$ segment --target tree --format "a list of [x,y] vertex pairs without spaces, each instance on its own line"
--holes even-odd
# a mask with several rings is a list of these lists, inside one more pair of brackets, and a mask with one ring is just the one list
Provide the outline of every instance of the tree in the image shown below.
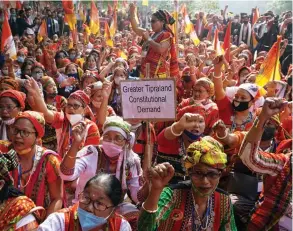
[[292,9],[292,1],[276,0],[271,0],[273,1],[269,1],[267,5],[268,9],[268,10],[272,10],[273,12],[277,14],[281,14],[281,13]]

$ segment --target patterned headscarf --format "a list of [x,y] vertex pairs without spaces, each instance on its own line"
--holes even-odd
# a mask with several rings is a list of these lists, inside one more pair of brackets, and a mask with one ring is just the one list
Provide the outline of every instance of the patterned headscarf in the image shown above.
[[224,169],[226,165],[227,161],[227,155],[222,151],[224,150],[222,145],[217,141],[213,138],[209,136],[205,136],[199,141],[197,141],[193,143],[188,147],[187,151],[187,155],[184,159],[184,166],[187,170],[200,163],[202,163],[217,169]]
[[120,133],[129,143],[129,147],[124,147],[123,151],[119,156],[119,157],[116,170],[116,177],[121,181],[122,187],[123,190],[127,190],[126,177],[126,163],[133,163],[137,160],[137,156],[132,150],[133,145],[135,140],[135,134],[129,129],[131,129],[131,125],[118,116],[110,116],[112,117],[107,117],[106,121],[103,126],[103,134],[104,134],[109,131],[115,131]]
[[164,21],[165,24],[169,24],[171,25],[175,23],[175,20],[167,10],[159,10],[157,11],[156,11],[153,15],[161,21]]
[[70,94],[69,98],[72,98],[77,100],[83,104],[85,106],[86,106],[90,103],[90,99],[88,95],[83,91],[82,90],[78,90]]
[[12,98],[17,100],[20,105],[22,111],[25,107],[25,103],[26,95],[22,92],[15,90],[6,90],[0,93],[0,97],[7,97]]
[[15,122],[16,121],[21,118],[24,118],[30,120],[30,122],[34,125],[36,132],[37,130],[38,138],[42,138],[44,136],[45,130],[45,120],[43,114],[35,111],[24,111],[26,112],[22,112],[15,118]]
[[[11,185],[13,184],[13,180],[9,173],[11,171],[17,168],[18,164],[16,156],[17,156],[16,152],[13,150],[11,150],[7,153],[4,154],[6,155],[0,154],[0,181],[3,180],[4,180],[5,183]],[[1,189],[1,188],[5,185],[0,185],[0,191]]]
[[14,90],[19,90],[19,86],[18,82],[14,79],[9,77],[4,77],[0,79],[0,86],[3,88],[8,88]]
[[203,77],[203,78],[198,79],[196,83],[195,84],[195,85],[199,85],[205,88],[209,94],[209,95],[211,98],[214,94],[214,85],[212,81],[208,78],[207,77]]
[[48,85],[52,84],[55,84],[55,82],[52,77],[47,76],[43,76],[41,79],[41,82],[44,90]]

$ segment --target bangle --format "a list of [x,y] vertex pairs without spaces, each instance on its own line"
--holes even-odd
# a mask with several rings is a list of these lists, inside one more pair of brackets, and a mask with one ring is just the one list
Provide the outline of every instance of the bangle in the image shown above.
[[177,137],[182,135],[183,131],[179,132],[181,133],[176,133],[173,131],[173,127],[175,124],[174,122],[171,126],[171,130],[170,128],[172,135],[173,135]]
[[151,213],[152,214],[157,212],[158,210],[158,206],[157,209],[153,210],[149,210],[145,209],[144,205],[145,203],[144,201],[142,204],[143,211],[144,209],[147,213]]
[[148,42],[152,41],[152,38],[150,36],[147,40]]
[[218,79],[222,78],[222,74],[219,76],[215,76],[214,74],[213,78]]
[[226,129],[225,134],[223,137],[219,137],[217,133],[216,132],[216,137],[221,140],[225,139],[226,137],[227,139],[228,133]]
[[65,166],[63,165],[65,164],[61,164],[60,167],[60,171],[65,175],[73,175],[74,171],[74,168],[70,168],[70,169]]

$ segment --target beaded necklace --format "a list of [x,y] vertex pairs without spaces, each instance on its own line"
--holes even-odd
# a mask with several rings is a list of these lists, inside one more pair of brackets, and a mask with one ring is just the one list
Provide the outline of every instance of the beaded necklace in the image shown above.
[[[30,181],[31,177],[35,171],[39,162],[39,161],[41,158],[42,152],[42,148],[38,146],[37,145],[37,149],[35,154],[33,158],[33,167],[29,170],[22,173],[22,169],[20,164],[19,163],[18,170],[18,189],[24,188],[27,187],[27,186]],[[27,181],[25,185],[22,185],[21,180],[23,174],[28,173],[26,172],[30,172],[30,174]]]
[[234,132],[237,127],[240,127],[242,132],[243,131],[245,130],[245,125],[250,122],[252,121],[252,114],[250,111],[249,114],[245,121],[240,125],[237,125],[235,121],[235,113],[232,117],[231,115],[231,120],[232,124],[230,128],[230,132]]
[[215,217],[214,208],[214,197],[213,195],[209,196],[207,204],[207,207],[206,212],[202,220],[197,210],[199,205],[195,204],[195,201],[193,193],[192,192],[192,197],[194,206],[192,208],[192,222],[193,230],[199,231],[203,231],[206,230],[212,226],[214,222],[214,215]]

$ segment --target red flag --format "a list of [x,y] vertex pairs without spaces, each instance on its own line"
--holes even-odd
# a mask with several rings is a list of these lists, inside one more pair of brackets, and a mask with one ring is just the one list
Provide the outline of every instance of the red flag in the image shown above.
[[46,20],[43,20],[39,28],[37,38],[40,43],[43,39],[43,38],[48,36],[47,29],[47,25]]
[[93,0],[91,3],[91,11],[90,16],[91,20],[90,18],[89,28],[92,34],[97,35],[95,34],[100,34],[100,25],[99,16],[99,12]]
[[16,54],[16,49],[15,45],[11,31],[10,24],[9,26],[7,11],[5,11],[4,14],[4,20],[2,26],[1,45],[1,52],[4,54],[8,54],[10,58],[14,59],[15,57],[16,59],[17,52]]
[[231,41],[230,43],[231,35],[231,23],[232,23],[230,20],[227,26],[224,40],[223,45],[222,45],[225,52],[226,52],[225,54],[225,58],[229,63],[230,61],[230,55]]
[[22,9],[22,5],[21,1],[17,0],[16,3],[16,9],[21,10]]
[[62,4],[64,9],[65,15],[64,19],[68,24],[70,28],[70,30],[74,30],[76,22],[76,19],[74,9],[74,5],[72,0],[62,0]]

